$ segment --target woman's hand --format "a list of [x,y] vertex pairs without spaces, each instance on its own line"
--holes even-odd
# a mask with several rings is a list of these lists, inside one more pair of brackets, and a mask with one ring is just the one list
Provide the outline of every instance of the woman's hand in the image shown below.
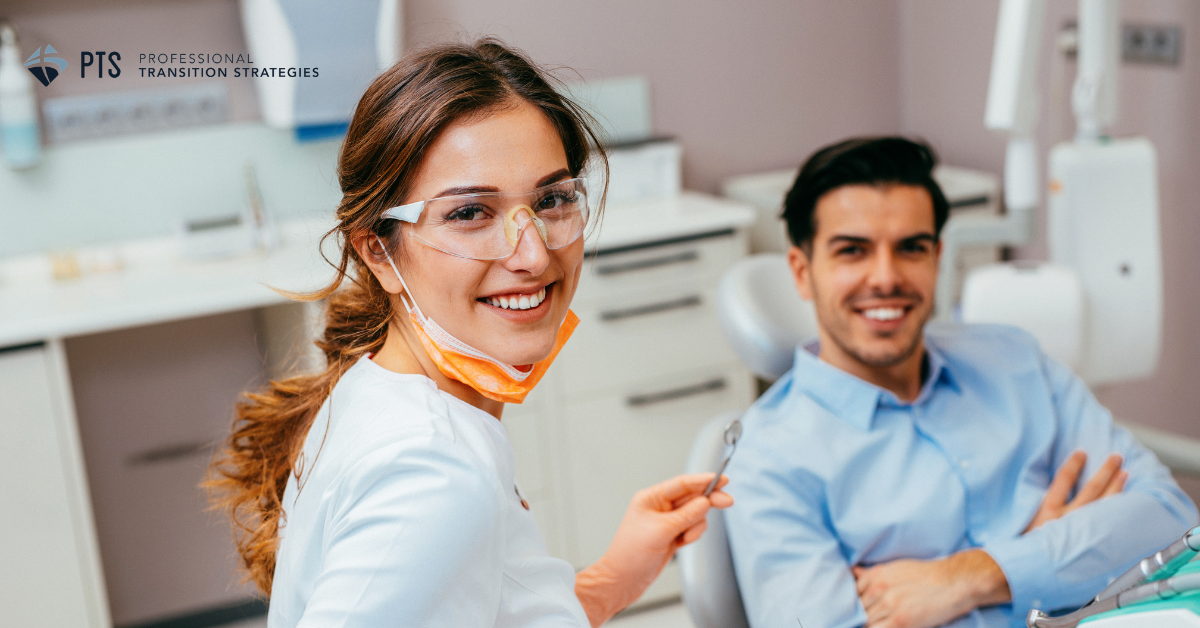
[[598,626],[637,599],[656,578],[679,547],[697,540],[706,529],[706,516],[711,507],[725,508],[733,504],[733,498],[720,490],[729,480],[723,475],[716,490],[706,498],[702,493],[715,474],[705,473],[679,476],[636,493],[608,550],[597,562],[577,574],[575,591],[593,627]]

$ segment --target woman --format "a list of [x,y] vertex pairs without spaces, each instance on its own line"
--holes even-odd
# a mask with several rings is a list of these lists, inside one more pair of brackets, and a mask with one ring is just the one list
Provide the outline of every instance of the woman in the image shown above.
[[241,532],[237,544],[250,575],[271,598],[268,626],[597,626],[640,596],[679,547],[700,537],[709,507],[727,507],[733,500],[721,491],[702,496],[712,474],[681,476],[636,494],[608,551],[597,563],[576,574],[565,561],[550,557],[515,483],[513,454],[500,420],[505,402],[521,402],[570,335],[577,321],[568,308],[580,277],[589,193],[581,174],[596,139],[585,114],[555,91],[532,62],[492,39],[473,44],[439,46],[411,55],[373,82],[358,105],[340,155],[339,178],[343,194],[336,231],[343,245],[337,279],[308,299],[328,298],[327,328],[320,344],[328,357],[325,373],[274,383],[239,406],[238,421],[213,483]]

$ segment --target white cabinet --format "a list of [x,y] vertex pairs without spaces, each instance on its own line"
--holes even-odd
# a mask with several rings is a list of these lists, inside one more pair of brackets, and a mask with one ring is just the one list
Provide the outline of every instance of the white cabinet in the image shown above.
[[0,626],[35,626],[51,628],[99,627],[108,625],[108,610],[103,588],[77,432],[70,401],[60,343],[39,343],[0,350],[0,486],[4,487],[0,501]]
[[[514,444],[520,485],[540,523],[550,551],[582,569],[605,552],[635,491],[682,473],[694,437],[710,418],[721,412],[746,407],[753,399],[753,378],[721,335],[713,300],[721,273],[731,263],[746,254],[746,236],[738,230],[729,229],[659,242],[652,241],[599,250],[587,261],[573,308],[582,321],[543,381],[523,405],[506,407],[503,422]],[[679,595],[678,576],[672,564],[640,600],[641,604]]]

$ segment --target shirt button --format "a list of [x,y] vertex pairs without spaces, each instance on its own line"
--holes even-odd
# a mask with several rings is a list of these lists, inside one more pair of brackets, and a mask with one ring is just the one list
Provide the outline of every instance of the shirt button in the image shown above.
[[960,460],[959,464],[962,469],[966,469],[969,468],[970,464],[969,460],[965,459],[961,460]]
[[1042,601],[1039,599],[1036,599],[1032,600],[1032,607],[1036,609],[1041,606],[1042,606]]
[[979,543],[986,543],[988,537],[987,533],[981,533],[979,534],[976,537]]

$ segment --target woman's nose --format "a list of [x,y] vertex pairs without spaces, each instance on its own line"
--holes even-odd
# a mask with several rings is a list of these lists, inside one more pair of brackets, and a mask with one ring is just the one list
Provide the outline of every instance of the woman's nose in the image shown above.
[[541,274],[549,264],[550,256],[546,244],[541,237],[538,230],[531,219],[522,212],[517,218],[519,231],[516,244],[513,253],[503,261],[505,268],[513,272],[521,271],[528,272],[535,276]]

